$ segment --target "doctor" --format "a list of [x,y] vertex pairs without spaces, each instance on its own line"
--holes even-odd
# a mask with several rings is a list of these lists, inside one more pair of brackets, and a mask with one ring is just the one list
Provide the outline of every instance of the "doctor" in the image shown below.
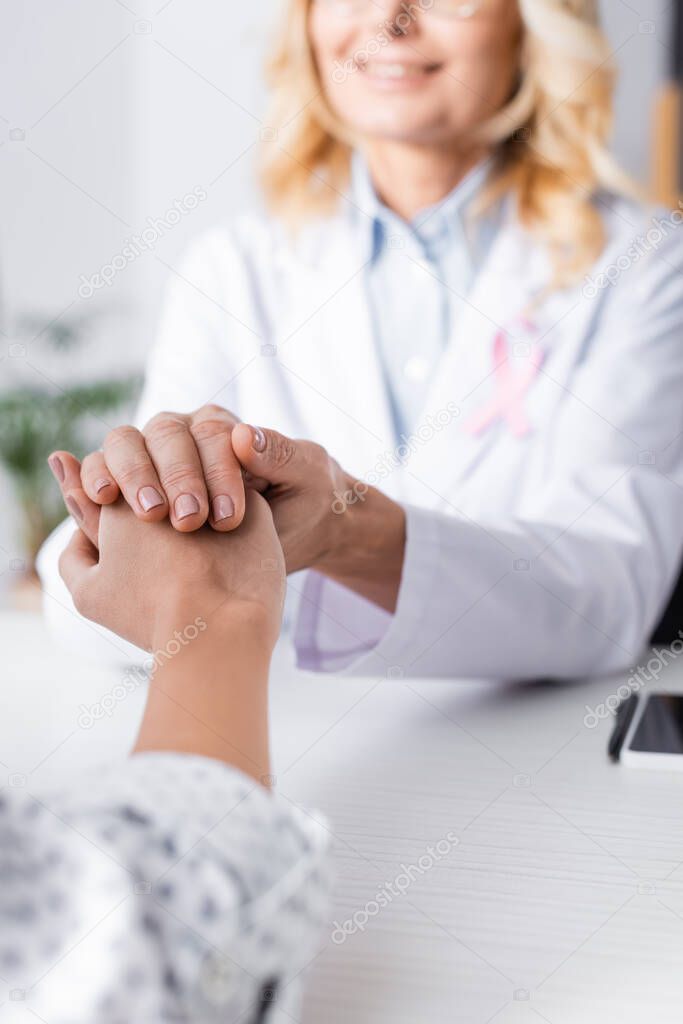
[[[292,0],[271,68],[275,102],[262,177],[265,212],[249,213],[197,240],[172,280],[136,426],[116,428],[82,465],[82,486],[72,492],[72,513],[87,532],[90,504],[115,501],[120,490],[141,520],[169,517],[178,531],[235,529],[245,512],[242,474],[268,497],[284,550],[295,602],[294,638],[300,665],[324,671],[401,676],[571,677],[632,666],[656,622],[677,575],[683,541],[683,262],[678,213],[649,211],[632,198],[604,148],[611,119],[612,71],[592,0]],[[48,595],[65,604],[54,569],[69,526],[49,541],[40,563]]]

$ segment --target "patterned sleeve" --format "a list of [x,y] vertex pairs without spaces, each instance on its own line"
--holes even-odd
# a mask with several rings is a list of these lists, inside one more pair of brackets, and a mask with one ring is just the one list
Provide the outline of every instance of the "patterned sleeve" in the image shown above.
[[5,980],[10,1022],[34,1019],[27,1009],[53,1024],[208,1023],[262,1024],[296,1008],[300,975],[319,952],[329,889],[328,836],[324,823],[220,762],[181,754],[146,753],[94,774],[69,793],[34,796],[17,788],[0,793],[0,975]]

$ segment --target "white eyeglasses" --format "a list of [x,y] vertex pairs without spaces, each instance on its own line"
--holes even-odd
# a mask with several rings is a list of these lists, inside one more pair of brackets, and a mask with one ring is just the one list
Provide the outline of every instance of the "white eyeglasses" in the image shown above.
[[[394,16],[398,17],[402,13],[412,18],[422,13],[433,14],[443,17],[465,19],[471,17],[480,10],[485,0],[403,0]],[[336,15],[343,17],[354,16],[363,13],[372,13],[373,9],[379,13],[384,5],[376,0],[314,0],[318,5],[329,9]]]

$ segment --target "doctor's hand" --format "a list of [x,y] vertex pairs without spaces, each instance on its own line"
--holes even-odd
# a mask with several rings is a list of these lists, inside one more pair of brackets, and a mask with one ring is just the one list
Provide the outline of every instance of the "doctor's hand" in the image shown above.
[[395,608],[401,577],[405,544],[405,514],[403,508],[381,492],[346,473],[324,448],[310,441],[290,439],[274,431],[237,423],[232,430],[232,448],[241,465],[252,477],[268,483],[262,493],[269,503],[289,573],[310,567],[341,583],[389,611]]
[[190,414],[163,412],[153,417],[141,431],[132,426],[117,427],[106,436],[102,450],[87,455],[83,461],[81,475],[83,490],[96,505],[112,504],[121,493],[137,517],[145,522],[157,522],[168,517],[177,531],[193,532],[208,521],[215,530],[225,532],[235,529],[244,518],[245,500],[243,475],[230,444],[231,431],[238,420],[231,412],[216,405],[207,405]]

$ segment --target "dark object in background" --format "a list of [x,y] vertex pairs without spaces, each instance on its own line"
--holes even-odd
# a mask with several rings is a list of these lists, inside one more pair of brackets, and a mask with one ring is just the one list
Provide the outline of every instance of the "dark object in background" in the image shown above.
[[679,639],[681,631],[683,631],[683,572],[678,579],[672,595],[660,621],[652,635],[651,643],[669,644],[675,639]]
[[674,78],[678,88],[679,101],[677,129],[678,150],[677,157],[677,200],[683,193],[683,152],[681,141],[683,134],[683,126],[682,122],[683,108],[681,101],[681,93],[683,89],[683,5],[681,0],[674,0],[672,11],[673,67]]
[[638,705],[639,695],[633,692],[626,700],[621,702],[618,707],[616,713],[614,726],[608,744],[608,756],[614,763],[619,760],[621,750],[627,733]]
[[[670,38],[672,43],[666,76],[660,85],[654,102],[651,168],[651,184],[655,199],[671,209],[676,208],[683,189],[683,15],[680,0],[675,0],[671,8]],[[654,32],[654,22],[643,22],[642,25],[651,25]]]
[[[663,84],[659,99],[656,103],[653,176],[656,198],[675,207],[683,189],[683,154],[680,149],[683,136],[681,121],[683,106],[681,95],[683,88],[683,6],[680,0],[675,0],[672,10],[671,38],[673,42],[672,55],[668,75],[668,81]],[[679,630],[683,629],[683,573],[681,573],[665,611],[652,636],[652,642],[667,644],[679,637]]]

